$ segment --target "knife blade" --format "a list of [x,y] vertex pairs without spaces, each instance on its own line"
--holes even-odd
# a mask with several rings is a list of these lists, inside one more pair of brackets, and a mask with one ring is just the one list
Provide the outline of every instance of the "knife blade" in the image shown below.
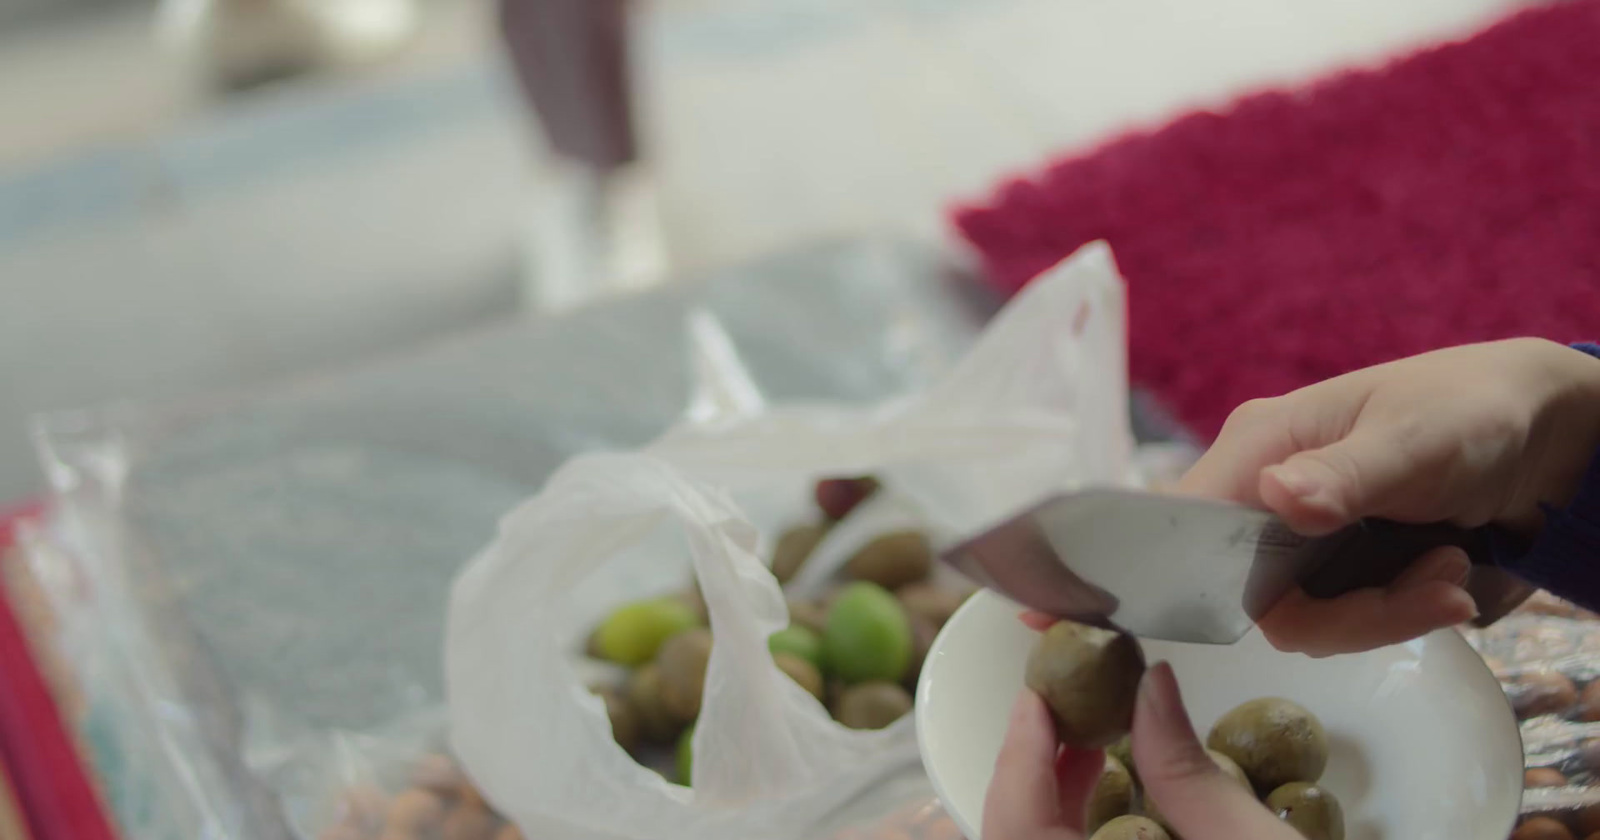
[[1522,602],[1533,590],[1493,565],[1493,541],[1510,537],[1489,526],[1469,530],[1445,523],[1416,525],[1369,518],[1328,536],[1312,538],[1295,533],[1274,514],[1223,501],[1109,488],[1096,488],[1054,496],[941,553],[944,560],[969,578],[1030,608],[1065,619],[1117,628],[1144,638],[1227,645],[1243,637],[1269,608],[1298,584],[1313,597],[1331,598],[1359,588],[1387,585],[1418,555],[1438,545],[1460,546],[1474,563],[1466,587],[1479,607],[1479,624],[1491,623]]

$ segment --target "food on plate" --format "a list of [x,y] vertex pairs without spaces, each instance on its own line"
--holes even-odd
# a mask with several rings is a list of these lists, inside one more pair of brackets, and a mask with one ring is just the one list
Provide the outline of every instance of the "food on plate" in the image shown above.
[[816,504],[827,518],[834,521],[842,520],[856,507],[879,490],[878,480],[870,477],[857,478],[829,479],[818,482],[814,491]]
[[630,752],[638,746],[640,735],[640,724],[638,712],[621,692],[609,686],[591,686],[590,691],[603,699],[611,726],[614,740],[625,750]]
[[699,624],[699,618],[693,610],[679,598],[664,597],[630,603],[614,610],[599,627],[596,647],[602,658],[630,667],[640,666],[654,659],[664,643],[672,637]]
[[1560,714],[1572,708],[1578,702],[1578,692],[1572,680],[1555,670],[1545,669],[1522,674],[1514,680],[1509,691],[1516,714],[1521,720],[1547,714]]
[[824,662],[831,674],[850,684],[870,681],[898,682],[904,675],[910,663],[912,644],[910,624],[898,601],[885,589],[871,582],[860,581],[849,584],[838,596],[830,609],[823,639]]
[[670,638],[661,648],[656,661],[659,670],[662,707],[678,721],[685,724],[692,722],[699,714],[702,700],[704,683],[713,644],[712,633],[704,628],[693,628]]
[[785,532],[778,538],[773,554],[771,565],[771,571],[780,584],[789,583],[828,532],[828,526],[820,524],[795,527]]
[[922,581],[908,584],[898,589],[896,594],[907,613],[914,618],[922,618],[938,629],[942,628],[957,609],[965,602],[969,593],[957,591],[930,581]]
[[902,531],[879,536],[857,551],[845,565],[845,575],[856,580],[869,581],[890,590],[926,579],[931,572],[933,556],[931,547],[925,535],[915,531]]
[[1526,819],[1511,833],[1510,840],[1573,840],[1573,835],[1569,828],[1559,820],[1549,816],[1537,815]]
[[1105,759],[1105,766],[1088,802],[1086,830],[1092,834],[1111,820],[1131,813],[1133,807],[1134,783],[1128,768],[1114,756],[1108,754]]
[[1335,797],[1324,788],[1314,783],[1302,782],[1292,782],[1276,788],[1265,799],[1266,806],[1308,840],[1344,840],[1344,819],[1342,807]]
[[851,686],[842,692],[833,711],[835,719],[846,727],[867,730],[884,728],[909,712],[912,706],[912,698],[904,688],[892,682],[874,681]]
[[1128,815],[1114,818],[1093,833],[1090,840],[1173,840],[1168,832],[1157,823],[1145,817]]
[[778,668],[809,693],[822,701],[824,694],[824,682],[821,673],[811,661],[781,652],[773,657]]
[[822,642],[820,635],[803,626],[793,625],[775,633],[768,638],[768,647],[773,654],[786,654],[806,660],[819,669],[823,667]]
[[1135,696],[1146,664],[1136,639],[1123,633],[1063,621],[1051,626],[1040,637],[1027,661],[1025,684],[1043,698],[1051,710],[1061,742],[1078,749],[1100,748],[1112,744],[1131,729]]
[[661,673],[659,667],[652,663],[634,671],[627,685],[627,699],[637,715],[639,736],[645,741],[657,744],[670,743],[682,729],[682,723],[666,708],[662,695]]
[[1292,782],[1316,782],[1326,767],[1329,748],[1327,737],[1320,721],[1300,704],[1283,698],[1260,698],[1243,703],[1226,713],[1214,724],[1207,738],[1207,746],[1231,758],[1246,774],[1258,792],[1267,793]]

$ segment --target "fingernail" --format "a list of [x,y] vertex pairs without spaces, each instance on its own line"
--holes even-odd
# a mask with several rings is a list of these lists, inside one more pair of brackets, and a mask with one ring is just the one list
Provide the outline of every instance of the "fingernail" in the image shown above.
[[1321,489],[1321,485],[1315,478],[1298,466],[1291,464],[1281,464],[1266,468],[1267,472],[1292,495],[1304,500],[1316,495]]

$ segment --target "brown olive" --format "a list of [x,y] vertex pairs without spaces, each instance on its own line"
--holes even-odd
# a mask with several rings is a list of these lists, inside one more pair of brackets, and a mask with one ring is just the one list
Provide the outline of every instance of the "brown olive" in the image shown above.
[[868,730],[884,728],[905,715],[912,707],[912,697],[900,686],[891,682],[876,681],[857,684],[842,691],[834,709],[834,718],[848,728]]
[[666,709],[662,694],[661,673],[657,664],[651,663],[634,672],[628,684],[627,694],[629,703],[636,713],[640,737],[651,743],[664,744],[673,742],[684,726]]
[[663,706],[679,723],[687,724],[695,720],[700,710],[705,679],[713,643],[711,631],[703,628],[695,628],[677,634],[662,645],[656,661],[661,677],[661,697]]
[[500,828],[494,837],[494,840],[524,840],[524,836],[518,827],[511,823],[507,823]]
[[1156,822],[1145,817],[1128,815],[1114,818],[1092,834],[1090,840],[1171,840],[1170,834]]
[[1560,787],[1566,785],[1568,780],[1565,775],[1555,768],[1543,767],[1526,769],[1524,776],[1524,788]]
[[591,686],[590,691],[603,699],[612,730],[614,740],[626,751],[632,751],[638,744],[640,736],[640,724],[637,712],[619,690],[608,686]]
[[1586,685],[1578,696],[1576,719],[1586,722],[1593,722],[1600,721],[1600,680],[1595,680]]
[[1239,705],[1221,717],[1212,728],[1207,739],[1207,746],[1231,758],[1246,774],[1258,792],[1270,792],[1292,782],[1314,782],[1319,779],[1326,765],[1329,749],[1327,737],[1319,720],[1302,706],[1284,698],[1260,698]]
[[1552,670],[1541,670],[1519,676],[1508,689],[1518,718],[1525,719],[1547,714],[1562,714],[1575,705],[1578,699],[1578,693],[1572,681],[1562,674]]
[[770,569],[781,585],[787,583],[793,578],[828,532],[827,526],[819,524],[795,527],[785,532],[779,537],[774,550]]
[[896,593],[907,613],[914,617],[920,617],[932,624],[935,629],[940,629],[966,600],[969,595],[929,581],[922,581],[902,586]]
[[1044,698],[1052,713],[1061,742],[1078,749],[1101,748],[1114,742],[1131,729],[1135,696],[1146,665],[1137,641],[1125,634],[1070,622],[1058,622],[1041,635],[1027,662],[1025,684]]
[[796,656],[781,653],[774,656],[774,661],[778,668],[809,693],[822,701],[824,694],[824,684],[822,674],[811,662]]
[[1573,840],[1573,835],[1566,825],[1552,817],[1539,815],[1530,817],[1523,821],[1510,835],[1510,840]]
[[787,602],[789,616],[791,624],[803,627],[820,636],[826,631],[827,610],[821,605],[813,601],[790,598]]
[[1577,811],[1572,820],[1572,824],[1576,831],[1577,835],[1586,838],[1590,835],[1600,833],[1600,805],[1590,805]]
[[907,531],[888,534],[875,539],[858,551],[846,564],[845,574],[852,579],[869,581],[890,590],[925,579],[931,571],[933,554],[926,536],[918,532]]

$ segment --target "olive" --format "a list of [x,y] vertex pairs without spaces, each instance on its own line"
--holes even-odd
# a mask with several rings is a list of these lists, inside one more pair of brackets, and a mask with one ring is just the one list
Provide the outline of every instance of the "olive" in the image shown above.
[[1530,817],[1521,823],[1510,835],[1510,840],[1573,840],[1573,834],[1564,823],[1552,817],[1539,815]]
[[1344,818],[1342,808],[1336,798],[1325,789],[1315,784],[1303,782],[1291,782],[1272,791],[1265,800],[1266,806],[1308,840],[1344,840]]
[[1218,720],[1208,735],[1207,746],[1231,758],[1246,774],[1258,792],[1270,792],[1291,782],[1316,782],[1326,767],[1329,748],[1325,732],[1319,720],[1302,706],[1284,698],[1260,698],[1239,705]]
[[1042,634],[1026,663],[1026,686],[1041,695],[1051,709],[1060,741],[1077,749],[1101,748],[1114,742],[1131,729],[1135,696],[1146,664],[1136,639],[1123,633],[1069,622],[1058,622]]
[[926,536],[918,532],[906,531],[888,534],[878,537],[859,550],[846,564],[845,573],[851,579],[869,581],[891,590],[925,579],[932,569],[933,552]]
[[1171,840],[1169,833],[1154,821],[1144,817],[1127,815],[1114,818],[1092,834],[1090,840]]
[[661,696],[664,708],[681,723],[686,724],[696,719],[700,710],[706,673],[712,649],[712,633],[704,628],[696,628],[678,634],[667,641],[662,647],[656,662],[660,670]]
[[828,526],[817,524],[795,527],[785,532],[779,537],[774,550],[771,565],[771,571],[780,584],[788,583],[796,574],[828,532]]
[[909,712],[912,706],[912,699],[905,689],[895,683],[880,681],[857,684],[842,692],[834,709],[834,718],[848,728],[868,730],[885,728]]
[[1132,810],[1134,789],[1132,776],[1127,768],[1115,757],[1108,754],[1105,758],[1105,766],[1088,802],[1087,811],[1087,831],[1092,834],[1114,818],[1129,814]]

